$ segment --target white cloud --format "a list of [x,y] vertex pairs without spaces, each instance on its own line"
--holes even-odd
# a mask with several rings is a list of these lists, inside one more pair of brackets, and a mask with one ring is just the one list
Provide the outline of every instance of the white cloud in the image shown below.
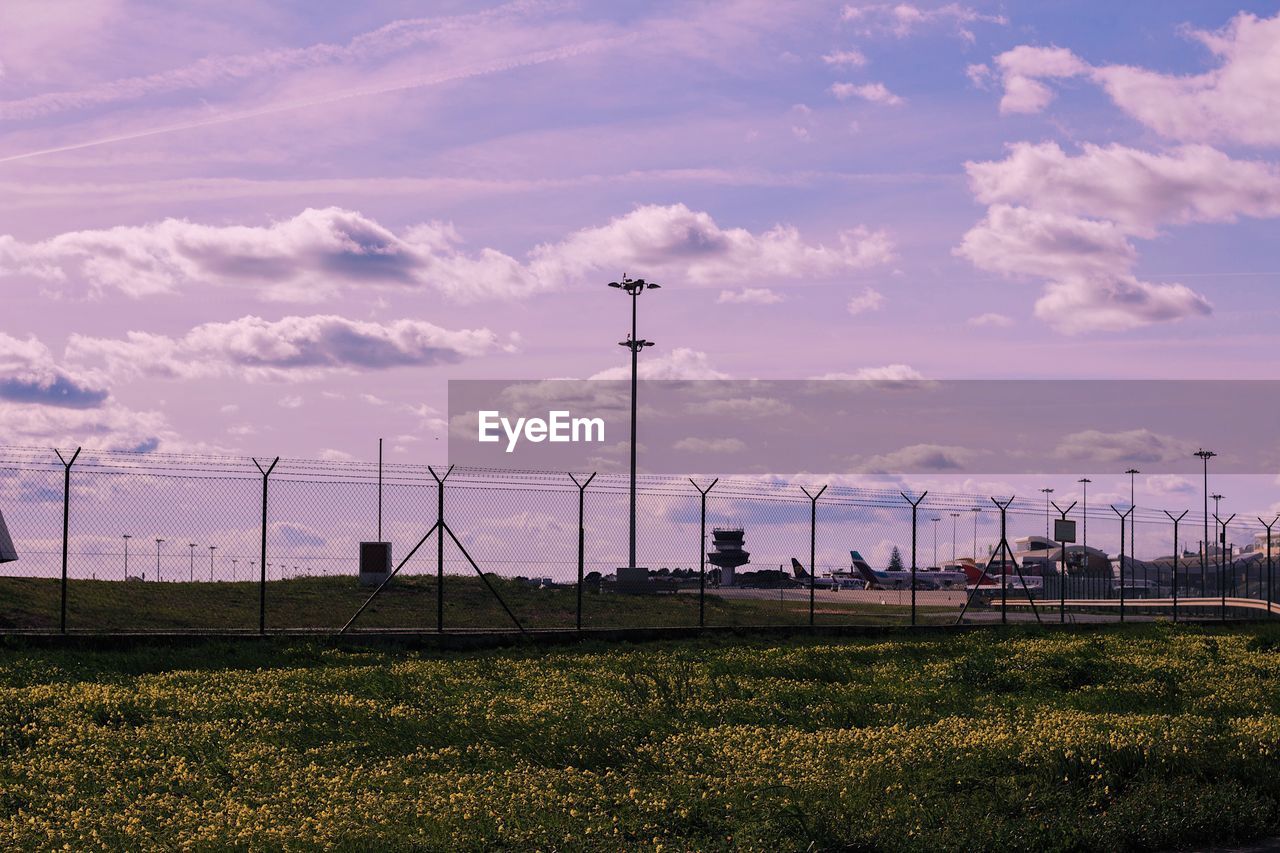
[[687,437],[676,442],[673,446],[675,450],[703,453],[737,453],[747,450],[746,442],[736,438],[703,439],[696,437]]
[[1162,226],[1206,222],[1231,222],[1241,216],[1270,217],[1280,216],[1280,170],[1268,163],[1235,160],[1209,146],[1189,145],[1156,154],[1119,145],[1085,145],[1073,156],[1053,142],[1013,144],[1005,160],[966,164],[975,198],[990,205],[985,218],[966,234],[956,252],[980,268],[1014,276],[1046,278],[1045,294],[1036,305],[1036,314],[1063,331],[1122,330],[1152,323],[1210,314],[1209,300],[1182,284],[1143,282],[1132,273],[1138,256],[1131,239],[1158,237]]
[[295,409],[301,407],[304,402],[303,398],[299,395],[287,395],[279,399],[278,403],[281,407],[289,409]]
[[137,297],[171,292],[195,284],[250,287],[266,298],[308,301],[325,298],[344,288],[434,288],[457,300],[520,296],[584,283],[594,278],[643,269],[646,276],[703,285],[781,278],[824,278],[886,262],[892,257],[892,244],[886,233],[859,227],[842,231],[837,247],[806,244],[794,227],[780,225],[756,235],[744,229],[720,227],[710,215],[679,205],[640,207],[601,226],[578,230],[560,242],[536,246],[523,262],[491,247],[467,253],[455,228],[443,222],[419,225],[397,232],[357,212],[339,208],[307,209],[293,218],[262,226],[210,226],[173,218],[146,225],[66,233],[30,244],[0,234],[0,275],[35,277],[53,288],[70,289],[83,282],[92,296],[113,290]]
[[993,312],[989,312],[970,318],[967,322],[968,325],[975,327],[1007,328],[1012,327],[1015,323],[1014,319],[1002,314]]
[[140,452],[154,450],[163,446],[168,449],[182,449],[182,445],[162,414],[154,411],[133,411],[110,401],[97,408],[78,409],[10,403],[0,400],[0,444],[33,445],[136,451]]
[[822,380],[855,380],[885,382],[912,381],[924,379],[923,375],[914,368],[904,364],[892,364],[884,366],[861,368],[851,372],[835,372],[822,375],[816,378]]
[[495,334],[485,329],[452,331],[419,320],[401,320],[386,324],[355,321],[332,315],[289,316],[274,322],[250,315],[231,322],[202,324],[179,338],[133,331],[122,340],[73,335],[66,350],[71,361],[101,362],[112,376],[146,375],[167,378],[190,378],[233,375],[247,379],[306,379],[330,373],[455,363],[462,359],[491,351],[495,345]]
[[1085,143],[1074,157],[1052,141],[1039,144],[1020,142],[1008,146],[1008,156],[1002,161],[965,163],[975,198],[986,204],[1031,204],[1040,210],[1114,220],[1128,233],[1145,237],[1155,236],[1160,225],[1200,222],[1232,222],[1239,216],[1280,217],[1280,169],[1269,163],[1236,159],[1205,145],[1185,145],[1159,154],[1116,144],[1100,146]]
[[866,287],[861,294],[852,296],[847,304],[847,309],[850,314],[856,316],[863,313],[878,310],[883,306],[885,299],[880,292],[870,287]]
[[1197,75],[1175,75],[1127,65],[1091,66],[1066,49],[1019,46],[995,59],[1006,85],[1000,108],[1004,112],[1034,113],[1043,109],[1053,99],[1053,91],[1040,80],[1084,77],[1101,86],[1119,108],[1166,138],[1190,142],[1233,141],[1256,146],[1280,145],[1280,123],[1274,119],[1280,112],[1280,14],[1266,19],[1242,11],[1218,31],[1186,30],[1188,35],[1206,47],[1220,61],[1217,67]]
[[740,228],[723,229],[709,214],[678,205],[643,206],[602,226],[584,229],[556,244],[539,246],[530,253],[528,268],[537,280],[581,282],[600,275],[616,276],[622,272],[643,270],[645,277],[657,280],[681,280],[698,286],[761,280],[831,278],[849,270],[866,268],[887,262],[894,254],[888,235],[858,227],[841,232],[839,247],[805,244],[794,227],[779,225],[758,235]]
[[1018,46],[996,57],[995,63],[1001,74],[1004,85],[1004,94],[1000,103],[1001,113],[1033,113],[1041,111],[1053,100],[1054,92],[1038,80],[1045,78],[1061,78],[1077,76],[1085,72],[1089,67],[1069,50],[1063,48],[1049,47]]
[[948,3],[931,8],[924,8],[908,2],[889,3],[850,3],[844,6],[841,13],[842,20],[855,26],[856,31],[866,36],[890,34],[901,39],[913,35],[920,30],[937,26],[949,26],[955,35],[967,41],[973,41],[975,37],[969,25],[980,23],[1007,25],[1009,20],[1001,15],[988,14],[958,3]]
[[1146,490],[1157,495],[1188,494],[1197,491],[1197,485],[1190,480],[1179,475],[1168,474],[1150,476],[1145,479]]
[[1075,462],[1105,466],[1149,464],[1181,462],[1190,456],[1195,445],[1168,435],[1142,428],[1115,432],[1089,430],[1073,433],[1065,437],[1054,451],[1054,457]]
[[932,444],[916,444],[889,453],[872,456],[853,462],[858,473],[886,474],[891,475],[911,473],[959,471],[975,458],[977,452],[963,447]]
[[722,290],[717,299],[717,303],[724,304],[774,304],[783,301],[783,296],[768,288],[745,288],[738,291]]
[[862,52],[856,49],[848,49],[850,50],[834,51],[821,57],[825,63],[832,66],[839,67],[861,68],[868,64],[868,60]]
[[904,104],[904,99],[893,93],[882,83],[878,82],[863,84],[856,84],[845,82],[836,82],[830,88],[831,93],[839,100],[846,100],[857,97],[870,102],[894,106]]
[[108,391],[97,378],[69,370],[57,364],[50,350],[34,336],[23,340],[0,332],[0,401],[74,408],[91,408],[103,404],[108,396]]
[[[676,348],[668,353],[657,356],[642,356],[639,362],[638,376],[643,379],[724,379],[729,378],[728,374],[718,371],[712,366],[706,353],[688,348]],[[630,368],[629,364],[603,370],[593,375],[589,379],[602,380],[630,379]]]

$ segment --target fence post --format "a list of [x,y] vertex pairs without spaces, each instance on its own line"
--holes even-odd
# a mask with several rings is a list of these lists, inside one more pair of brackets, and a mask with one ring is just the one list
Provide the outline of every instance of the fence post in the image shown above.
[[265,634],[265,602],[267,571],[267,561],[268,489],[268,479],[279,460],[278,455],[265,470],[257,460],[253,459],[255,465],[262,475],[261,522],[260,550],[259,627],[259,634]]
[[917,621],[916,608],[916,582],[917,560],[917,509],[928,493],[926,489],[913,503],[902,491],[900,495],[912,506],[912,548],[911,581],[911,601],[910,624],[915,627]]
[[1215,512],[1214,519],[1222,526],[1218,544],[1219,564],[1220,568],[1219,573],[1220,596],[1221,600],[1220,617],[1222,621],[1226,621],[1226,571],[1231,570],[1234,584],[1234,565],[1228,567],[1228,559],[1225,551],[1227,543],[1227,525],[1235,518],[1235,512],[1224,521],[1218,517]]
[[[443,632],[443,580],[444,546],[443,534],[438,537],[437,560],[437,632]],[[438,508],[437,526],[443,531],[444,527],[444,482],[452,471],[454,466],[450,465],[443,477],[436,474],[432,466],[428,466],[429,471],[438,484]]]
[[691,477],[691,483],[700,495],[700,526],[699,555],[700,563],[699,586],[699,628],[705,627],[705,582],[706,544],[706,503],[707,495],[718,482],[718,478],[713,479],[704,491]]
[[1179,522],[1186,516],[1188,511],[1184,510],[1181,514],[1175,517],[1167,510],[1163,510],[1173,523],[1174,527],[1173,566],[1172,595],[1172,619],[1175,624],[1178,620],[1178,561],[1180,556],[1179,547]]
[[576,628],[579,632],[582,628],[582,613],[585,553],[584,508],[584,497],[585,489],[597,474],[593,472],[584,482],[579,482],[571,472],[567,474],[577,487],[579,492],[578,507],[578,536]]
[[1274,519],[1270,524],[1265,523],[1259,516],[1258,520],[1265,528],[1267,532],[1266,551],[1266,564],[1267,568],[1266,583],[1266,596],[1268,617],[1272,616],[1272,580],[1273,576],[1272,555],[1272,528],[1278,519]]
[[[1065,591],[1067,575],[1067,543],[1059,540],[1061,563],[1061,569],[1058,579],[1060,598],[1060,624],[1065,624]],[[1065,523],[1068,514],[1077,502],[1074,502],[1064,510],[1058,506],[1055,501],[1050,503],[1059,513]],[[1087,552],[1085,557],[1087,565]]]
[[817,570],[816,563],[816,502],[825,491],[828,485],[825,485],[814,494],[810,494],[806,487],[801,486],[802,490],[811,502],[810,570],[809,597],[809,624],[812,628],[815,623],[815,587]]
[[67,629],[68,556],[70,475],[71,470],[82,449],[78,447],[69,461],[64,458],[59,450],[53,449],[64,467],[64,494],[61,573],[60,609],[60,633],[66,633]]
[[1133,510],[1132,505],[1123,515],[1118,511],[1114,505],[1110,506],[1120,519],[1121,532],[1120,543],[1120,578],[1119,621],[1125,621],[1125,521],[1128,516]]

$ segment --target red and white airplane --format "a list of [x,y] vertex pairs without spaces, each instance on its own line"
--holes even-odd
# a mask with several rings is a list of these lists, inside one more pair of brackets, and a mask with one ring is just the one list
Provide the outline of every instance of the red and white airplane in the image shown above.
[[967,580],[966,589],[970,591],[977,590],[984,592],[997,592],[1007,587],[1011,591],[1025,592],[1042,591],[1044,587],[1044,578],[1037,576],[1019,575],[1015,565],[1006,565],[998,564],[990,565],[985,573],[973,563],[965,560],[961,564]]

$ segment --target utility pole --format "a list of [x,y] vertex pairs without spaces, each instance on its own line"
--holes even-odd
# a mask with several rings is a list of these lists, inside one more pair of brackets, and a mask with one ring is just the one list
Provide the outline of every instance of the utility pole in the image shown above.
[[951,561],[954,567],[957,558],[956,549],[956,538],[957,520],[960,515],[958,512],[951,512],[949,513],[953,520],[952,551],[952,559]]
[[156,581],[159,582],[162,580],[161,574],[160,551],[160,547],[166,540],[159,538],[155,538],[156,548]]
[[1054,492],[1054,488],[1042,488],[1040,491],[1045,494],[1045,538],[1047,541],[1050,537],[1050,516],[1049,511],[1050,499],[1050,495]]
[[622,290],[631,297],[631,331],[626,340],[618,344],[629,348],[631,355],[631,402],[630,425],[629,552],[629,568],[636,569],[636,490],[638,354],[643,349],[654,345],[655,342],[639,339],[637,328],[637,301],[640,294],[647,290],[658,289],[659,285],[640,279],[632,280],[624,275],[622,281],[609,283],[610,287]]
[[1136,555],[1136,514],[1134,476],[1141,471],[1135,468],[1131,468],[1124,472],[1130,476],[1131,484],[1131,496],[1130,505],[1135,511],[1130,517],[1130,553]]
[[932,517],[931,520],[933,523],[933,554],[932,567],[936,568],[938,566],[937,555],[937,523],[942,519],[939,517]]
[[128,546],[129,540],[133,537],[129,534],[123,534],[122,537],[124,541],[124,575],[126,582],[129,578],[128,571]]
[[973,537],[973,550],[972,557],[976,566],[977,560],[977,545],[976,545],[978,526],[978,517],[981,512],[981,507],[973,507],[969,510],[973,513],[974,524]]
[[189,581],[193,583],[194,577],[194,548],[196,547],[196,543],[189,543],[189,554],[190,558],[189,565]]
[[1209,459],[1217,455],[1215,452],[1201,448],[1194,455],[1202,460],[1203,466],[1204,522],[1200,564],[1201,564],[1201,596],[1205,595],[1207,590],[1207,558],[1209,523],[1208,501],[1209,497],[1209,491],[1207,481],[1207,468]]
[[214,578],[214,553],[217,548],[217,545],[209,545],[210,559],[210,582],[213,582]]

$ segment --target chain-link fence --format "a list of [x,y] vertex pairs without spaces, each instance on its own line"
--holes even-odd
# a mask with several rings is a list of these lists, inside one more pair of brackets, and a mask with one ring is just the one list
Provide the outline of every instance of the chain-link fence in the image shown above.
[[[630,568],[630,481],[624,476],[474,469],[296,459],[274,459],[0,447],[0,508],[19,559],[0,565],[0,630],[69,632],[478,631],[681,626],[896,625],[1000,621],[1105,621],[1125,619],[1255,617],[1271,613],[1273,562],[1263,526],[1230,520],[1223,537],[1217,520],[1185,515],[1161,510],[1072,506],[1061,516],[1076,522],[1076,541],[1064,547],[1053,539],[1057,513],[1037,499],[934,492],[919,494],[775,477],[719,479],[639,476],[636,486],[635,568]],[[391,574],[360,571],[361,542],[390,542]]]

